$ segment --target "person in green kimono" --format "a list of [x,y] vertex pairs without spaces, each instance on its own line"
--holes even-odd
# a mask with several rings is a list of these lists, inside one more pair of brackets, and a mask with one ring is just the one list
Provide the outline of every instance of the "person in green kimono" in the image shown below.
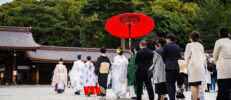
[[127,71],[128,69],[127,73],[128,83],[129,88],[128,86],[129,90],[129,94],[132,99],[136,99],[137,87],[135,83],[136,83],[135,76],[135,65],[136,53],[137,51],[135,50],[137,50],[134,46],[131,50],[131,56],[128,66]]

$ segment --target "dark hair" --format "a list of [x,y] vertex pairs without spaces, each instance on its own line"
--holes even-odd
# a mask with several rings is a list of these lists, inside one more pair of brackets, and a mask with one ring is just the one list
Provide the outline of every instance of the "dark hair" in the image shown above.
[[162,44],[160,45],[163,46],[167,43],[166,42],[164,38],[158,38],[156,42],[157,46],[158,44]]
[[60,58],[59,61],[63,62],[63,58]]
[[139,49],[139,43],[138,42],[134,44],[131,48],[131,52],[134,54],[135,54],[135,51],[134,50],[138,51]]
[[139,47],[139,42],[137,42],[133,44],[132,48],[135,48],[137,52],[140,48]]
[[175,41],[176,37],[175,34],[171,33],[170,33],[168,34],[167,34],[166,38],[172,40],[170,41]]
[[88,55],[87,60],[91,60],[91,56],[89,56]]
[[141,40],[140,43],[142,46],[147,46],[147,41],[145,40]]
[[202,44],[203,46],[204,44],[205,43],[201,40],[197,41]]
[[118,55],[122,55],[123,53],[123,49],[120,47],[119,47],[116,49],[120,51],[116,53],[120,54]]
[[219,29],[219,33],[221,38],[224,38],[229,37],[229,32],[227,27],[225,26],[221,26]]
[[81,60],[81,55],[77,55],[77,59]]
[[210,67],[214,67],[215,63],[214,65],[214,61],[210,62],[209,60],[209,63]]
[[106,48],[105,47],[101,47],[100,50],[101,53],[106,53]]
[[155,42],[154,45],[155,46],[159,47],[157,42]]
[[196,31],[192,31],[194,32],[191,32],[189,37],[195,42],[201,42],[200,39],[200,33]]
[[134,55],[135,53],[134,49],[135,49],[137,48],[133,47],[132,46],[131,51]]

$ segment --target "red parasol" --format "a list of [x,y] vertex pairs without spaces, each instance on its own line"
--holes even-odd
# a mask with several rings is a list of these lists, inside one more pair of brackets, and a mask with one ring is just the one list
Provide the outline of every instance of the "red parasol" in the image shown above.
[[154,21],[149,17],[143,14],[137,13],[124,13],[126,14],[121,14],[113,17],[109,19],[106,23],[105,27],[108,32],[112,35],[117,36],[115,37],[126,38],[135,38],[143,36],[149,33],[154,29],[155,25]]

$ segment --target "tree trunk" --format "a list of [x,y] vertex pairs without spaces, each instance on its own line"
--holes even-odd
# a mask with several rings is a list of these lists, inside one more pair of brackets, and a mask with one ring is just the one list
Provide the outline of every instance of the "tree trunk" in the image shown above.
[[121,38],[121,47],[124,49],[126,49],[126,45],[125,40],[124,38]]

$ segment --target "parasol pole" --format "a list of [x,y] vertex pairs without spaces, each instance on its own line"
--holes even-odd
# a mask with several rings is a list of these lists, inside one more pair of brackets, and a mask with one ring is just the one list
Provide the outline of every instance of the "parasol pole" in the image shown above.
[[131,48],[131,38],[130,37],[131,33],[130,32],[131,26],[129,24],[129,48]]
[[129,28],[129,49],[131,49],[131,26],[132,26],[130,22],[130,16],[129,18],[129,26],[128,24]]

